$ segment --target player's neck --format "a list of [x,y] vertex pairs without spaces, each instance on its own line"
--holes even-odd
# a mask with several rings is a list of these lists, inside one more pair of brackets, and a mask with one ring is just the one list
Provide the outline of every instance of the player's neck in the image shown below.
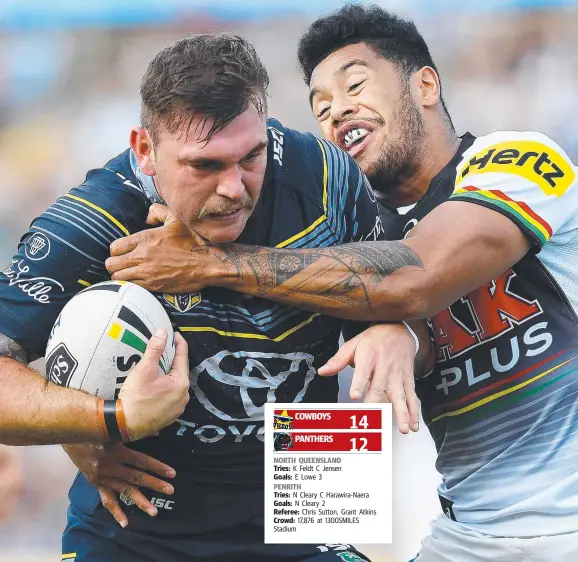
[[411,174],[404,178],[395,189],[391,190],[387,196],[388,202],[398,208],[412,205],[421,199],[428,189],[433,178],[448,164],[455,154],[459,146],[460,140],[454,131],[445,126],[428,131],[417,162]]

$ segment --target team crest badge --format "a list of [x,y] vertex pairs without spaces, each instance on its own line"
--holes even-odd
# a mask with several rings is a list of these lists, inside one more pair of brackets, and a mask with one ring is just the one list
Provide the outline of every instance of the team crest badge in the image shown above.
[[280,414],[274,412],[274,430],[283,430],[288,431],[292,430],[292,425],[293,417],[289,416],[287,410],[285,410]]
[[294,448],[293,440],[291,433],[277,432],[274,435],[274,452],[285,451]]
[[185,313],[193,308],[201,302],[201,293],[188,293],[176,294],[164,293],[163,295],[166,302],[179,312],[181,313]]

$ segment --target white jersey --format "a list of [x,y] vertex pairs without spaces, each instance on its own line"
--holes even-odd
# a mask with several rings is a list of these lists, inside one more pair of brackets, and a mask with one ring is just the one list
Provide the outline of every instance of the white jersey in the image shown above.
[[532,251],[504,274],[460,300],[431,319],[436,344],[437,364],[432,373],[417,383],[425,419],[434,438],[438,452],[437,467],[443,478],[439,491],[445,513],[462,525],[488,535],[522,537],[578,532],[578,185],[576,168],[559,146],[543,134],[532,132],[496,132],[478,139],[466,134],[455,158],[431,183],[428,193],[404,219],[418,221],[436,206],[448,200],[466,201],[493,209],[514,221],[533,243]]

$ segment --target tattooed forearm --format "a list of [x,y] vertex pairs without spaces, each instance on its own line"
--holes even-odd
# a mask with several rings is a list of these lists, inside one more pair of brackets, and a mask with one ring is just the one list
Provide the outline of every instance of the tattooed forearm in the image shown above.
[[407,266],[423,267],[421,260],[411,249],[399,242],[362,242],[333,247],[309,249],[282,249],[232,245],[223,248],[221,258],[232,278],[231,288],[259,296],[293,304],[313,310],[329,311],[344,317],[358,316],[351,313],[362,308],[373,311],[376,292],[390,274]]
[[26,352],[20,345],[10,338],[0,333],[0,357],[4,357],[14,359],[20,363],[24,365],[29,365],[28,357]]

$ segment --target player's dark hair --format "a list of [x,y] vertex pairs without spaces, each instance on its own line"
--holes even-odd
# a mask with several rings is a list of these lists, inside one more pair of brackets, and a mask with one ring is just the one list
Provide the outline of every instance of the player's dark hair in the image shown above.
[[[173,134],[185,124],[187,135],[192,122],[197,117],[202,116],[200,124],[202,140],[206,142],[247,109],[251,102],[262,116],[266,111],[266,93],[269,81],[269,77],[252,44],[240,35],[219,33],[191,35],[161,50],[151,61],[142,79],[140,90],[141,100],[141,123],[150,133],[154,141],[158,141],[158,131],[160,124]],[[206,122],[213,119],[208,131],[204,133]]]
[[[403,19],[375,5],[349,4],[329,15],[315,20],[302,37],[298,47],[298,57],[306,85],[310,84],[312,74],[317,65],[331,53],[350,44],[364,43],[378,55],[395,65],[405,77],[427,65],[437,71],[426,42],[412,21]],[[445,103],[440,95],[441,104],[446,117],[450,119]]]

